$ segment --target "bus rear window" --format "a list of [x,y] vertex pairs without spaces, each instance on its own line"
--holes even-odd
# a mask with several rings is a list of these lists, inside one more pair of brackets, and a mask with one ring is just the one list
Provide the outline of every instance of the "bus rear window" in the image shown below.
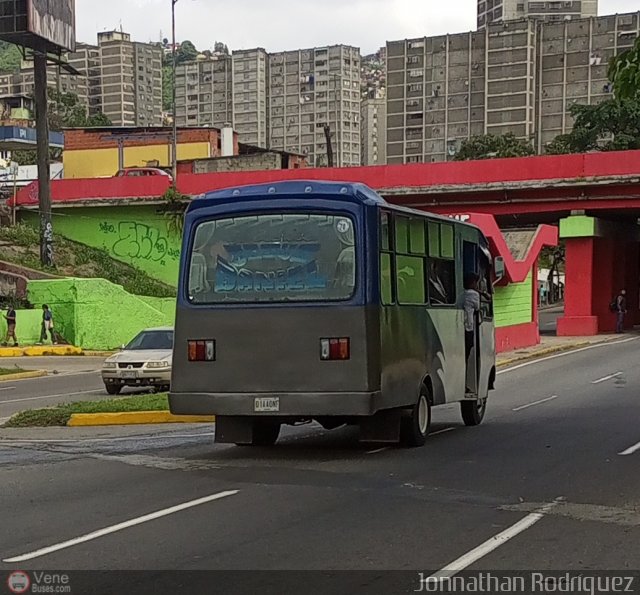
[[272,302],[339,301],[351,298],[355,290],[356,271],[354,221],[344,215],[288,214],[266,214],[219,219],[201,223],[197,226],[191,252],[188,282],[189,299],[194,304]]

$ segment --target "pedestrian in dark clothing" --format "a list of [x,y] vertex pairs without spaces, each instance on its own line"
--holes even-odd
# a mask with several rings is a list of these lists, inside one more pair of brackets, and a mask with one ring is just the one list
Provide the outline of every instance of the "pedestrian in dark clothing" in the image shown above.
[[18,347],[18,342],[15,330],[16,328],[16,314],[15,310],[12,306],[8,306],[7,312],[4,316],[7,322],[7,332],[3,346],[6,346],[11,338],[13,340],[14,346]]
[[624,325],[625,317],[627,313],[627,307],[626,290],[623,289],[618,295],[615,302],[616,306],[616,333],[623,333],[624,329]]
[[47,339],[47,330],[50,334],[52,343],[56,345],[56,342],[53,327],[54,329],[53,315],[47,304],[42,306],[43,312],[41,331],[40,343],[44,343]]

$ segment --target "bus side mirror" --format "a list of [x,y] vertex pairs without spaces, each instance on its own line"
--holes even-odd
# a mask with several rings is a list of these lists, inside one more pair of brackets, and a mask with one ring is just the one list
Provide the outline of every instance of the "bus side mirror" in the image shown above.
[[496,257],[494,260],[494,272],[496,280],[496,283],[503,279],[505,275],[505,265],[503,257]]

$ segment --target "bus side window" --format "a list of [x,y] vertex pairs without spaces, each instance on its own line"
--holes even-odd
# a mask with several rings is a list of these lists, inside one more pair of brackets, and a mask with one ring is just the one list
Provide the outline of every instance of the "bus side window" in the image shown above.
[[441,306],[454,305],[456,301],[455,254],[454,229],[452,225],[430,221],[428,225],[429,262],[428,271],[429,298],[432,305]]
[[425,220],[420,217],[411,218],[398,215],[395,219],[396,240],[395,245],[395,272],[396,294],[398,303],[406,305],[423,305],[427,303],[427,292],[425,278],[425,257],[426,251],[425,228]]
[[393,305],[393,289],[392,268],[391,253],[381,253],[380,258],[380,268],[381,290],[381,299],[383,305]]
[[381,211],[380,216],[380,291],[381,303],[386,306],[394,304],[394,278],[392,258],[393,246],[392,229],[393,229],[393,217],[391,213],[385,211]]

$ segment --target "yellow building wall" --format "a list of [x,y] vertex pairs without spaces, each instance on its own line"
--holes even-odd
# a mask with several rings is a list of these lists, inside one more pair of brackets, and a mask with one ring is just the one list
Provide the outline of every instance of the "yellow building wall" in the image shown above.
[[[112,177],[118,172],[118,148],[108,148],[106,149],[71,150],[65,150],[63,154],[64,175],[66,179],[75,178]],[[124,161],[125,167],[145,167],[149,161],[158,161],[161,167],[170,167],[170,145],[151,145],[136,147],[124,147]],[[202,159],[210,157],[210,144],[206,142],[198,143],[183,143],[178,145],[178,160]]]

